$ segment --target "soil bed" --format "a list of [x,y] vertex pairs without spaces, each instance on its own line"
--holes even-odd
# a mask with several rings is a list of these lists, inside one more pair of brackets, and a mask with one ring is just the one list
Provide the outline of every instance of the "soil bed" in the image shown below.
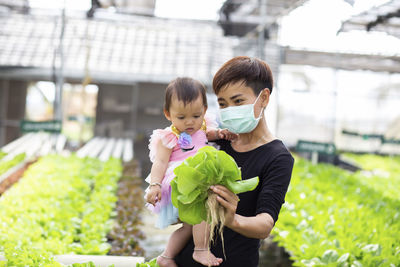
[[264,266],[273,267],[291,267],[293,263],[293,261],[289,259],[290,255],[286,252],[284,248],[278,246],[277,243],[272,241],[272,237],[271,236],[266,239],[261,241],[261,244],[259,252],[260,256],[259,265],[260,267]]
[[29,162],[28,162],[23,166],[15,171],[2,181],[0,183],[0,195],[1,195],[14,184],[23,176],[23,174],[28,167],[32,164],[36,162],[37,161],[31,161]]
[[108,241],[112,246],[108,254],[110,255],[131,256],[144,256],[144,251],[138,242],[144,239],[145,235],[140,229],[142,222],[140,214],[144,206],[142,183],[142,179],[137,176],[138,169],[136,162],[131,162],[124,166],[123,176],[121,178],[118,183],[118,193],[117,191],[118,200],[116,206],[116,216],[113,230],[107,235]]

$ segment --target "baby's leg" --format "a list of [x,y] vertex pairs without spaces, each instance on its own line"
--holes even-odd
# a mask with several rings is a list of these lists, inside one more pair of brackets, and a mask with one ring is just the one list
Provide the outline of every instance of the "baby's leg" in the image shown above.
[[204,221],[201,223],[193,226],[193,232],[194,246],[193,259],[198,262],[206,266],[218,266],[222,261],[222,259],[216,257],[209,251],[208,244],[210,230],[209,229],[209,225]]
[[177,267],[176,262],[175,264],[174,258],[184,247],[188,241],[192,233],[192,226],[188,224],[184,223],[183,223],[182,227],[173,232],[170,237],[165,250],[162,255],[160,255],[157,259],[157,264],[161,267]]

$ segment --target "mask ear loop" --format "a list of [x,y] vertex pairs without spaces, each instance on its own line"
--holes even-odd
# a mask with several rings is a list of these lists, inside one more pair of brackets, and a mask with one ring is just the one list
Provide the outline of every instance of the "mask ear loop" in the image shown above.
[[[262,118],[262,117],[264,113],[265,107],[262,107],[262,108],[258,117],[256,118],[257,120]],[[253,109],[254,107],[254,106],[258,100],[262,93],[264,89],[263,89],[257,97],[254,103],[253,104]]]

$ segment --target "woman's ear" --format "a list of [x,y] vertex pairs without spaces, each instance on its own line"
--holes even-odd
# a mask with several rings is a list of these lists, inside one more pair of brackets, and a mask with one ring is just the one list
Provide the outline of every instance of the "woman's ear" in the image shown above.
[[164,116],[165,116],[167,120],[171,121],[170,114],[167,110],[164,109],[163,112],[164,112]]
[[266,88],[264,89],[263,89],[261,93],[262,107],[266,108],[269,102],[270,92],[271,91],[267,88]]

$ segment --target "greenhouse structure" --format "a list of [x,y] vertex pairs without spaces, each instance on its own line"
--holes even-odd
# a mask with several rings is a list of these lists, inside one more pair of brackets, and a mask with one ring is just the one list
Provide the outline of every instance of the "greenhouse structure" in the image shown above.
[[[165,107],[167,86],[178,77],[189,77],[199,81],[206,88],[207,116],[216,119],[216,137],[230,139],[220,132],[230,129],[223,123],[221,97],[213,92],[213,77],[228,60],[241,56],[266,62],[272,71],[273,83],[266,109],[259,113],[260,121],[268,121],[268,130],[274,137],[261,147],[278,138],[294,159],[291,176],[284,192],[280,209],[267,238],[260,240],[258,266],[400,266],[400,0],[334,0],[330,1],[306,0],[113,0],[0,0],[0,266],[165,266],[158,259],[164,254],[170,235],[182,225],[177,223],[161,230],[155,226],[156,215],[149,211],[148,195],[153,185],[163,190],[164,182],[153,180],[156,167],[153,147],[157,129],[168,129],[181,147],[178,151],[187,152],[194,148],[183,148],[182,142],[191,142],[196,134],[177,129]],[[225,179],[224,175],[244,185],[246,169],[206,133],[208,144],[221,149],[217,152],[195,152],[180,165],[196,169],[184,173],[192,179],[190,185],[178,184],[183,171],[171,172],[175,177],[168,187],[171,207],[180,212],[180,218],[198,218],[197,208],[205,212],[210,207],[184,206],[210,196],[211,189],[200,191],[202,179],[215,174],[219,182],[242,199],[252,190],[258,194],[267,181],[259,175],[258,184],[241,191]],[[235,142],[249,132],[240,132],[228,143],[233,154],[257,150],[260,144],[248,150],[235,150]],[[228,262],[224,253],[221,266]],[[159,144],[168,142],[163,135]],[[220,204],[221,213],[229,212]],[[169,148],[172,156],[176,148]]]

